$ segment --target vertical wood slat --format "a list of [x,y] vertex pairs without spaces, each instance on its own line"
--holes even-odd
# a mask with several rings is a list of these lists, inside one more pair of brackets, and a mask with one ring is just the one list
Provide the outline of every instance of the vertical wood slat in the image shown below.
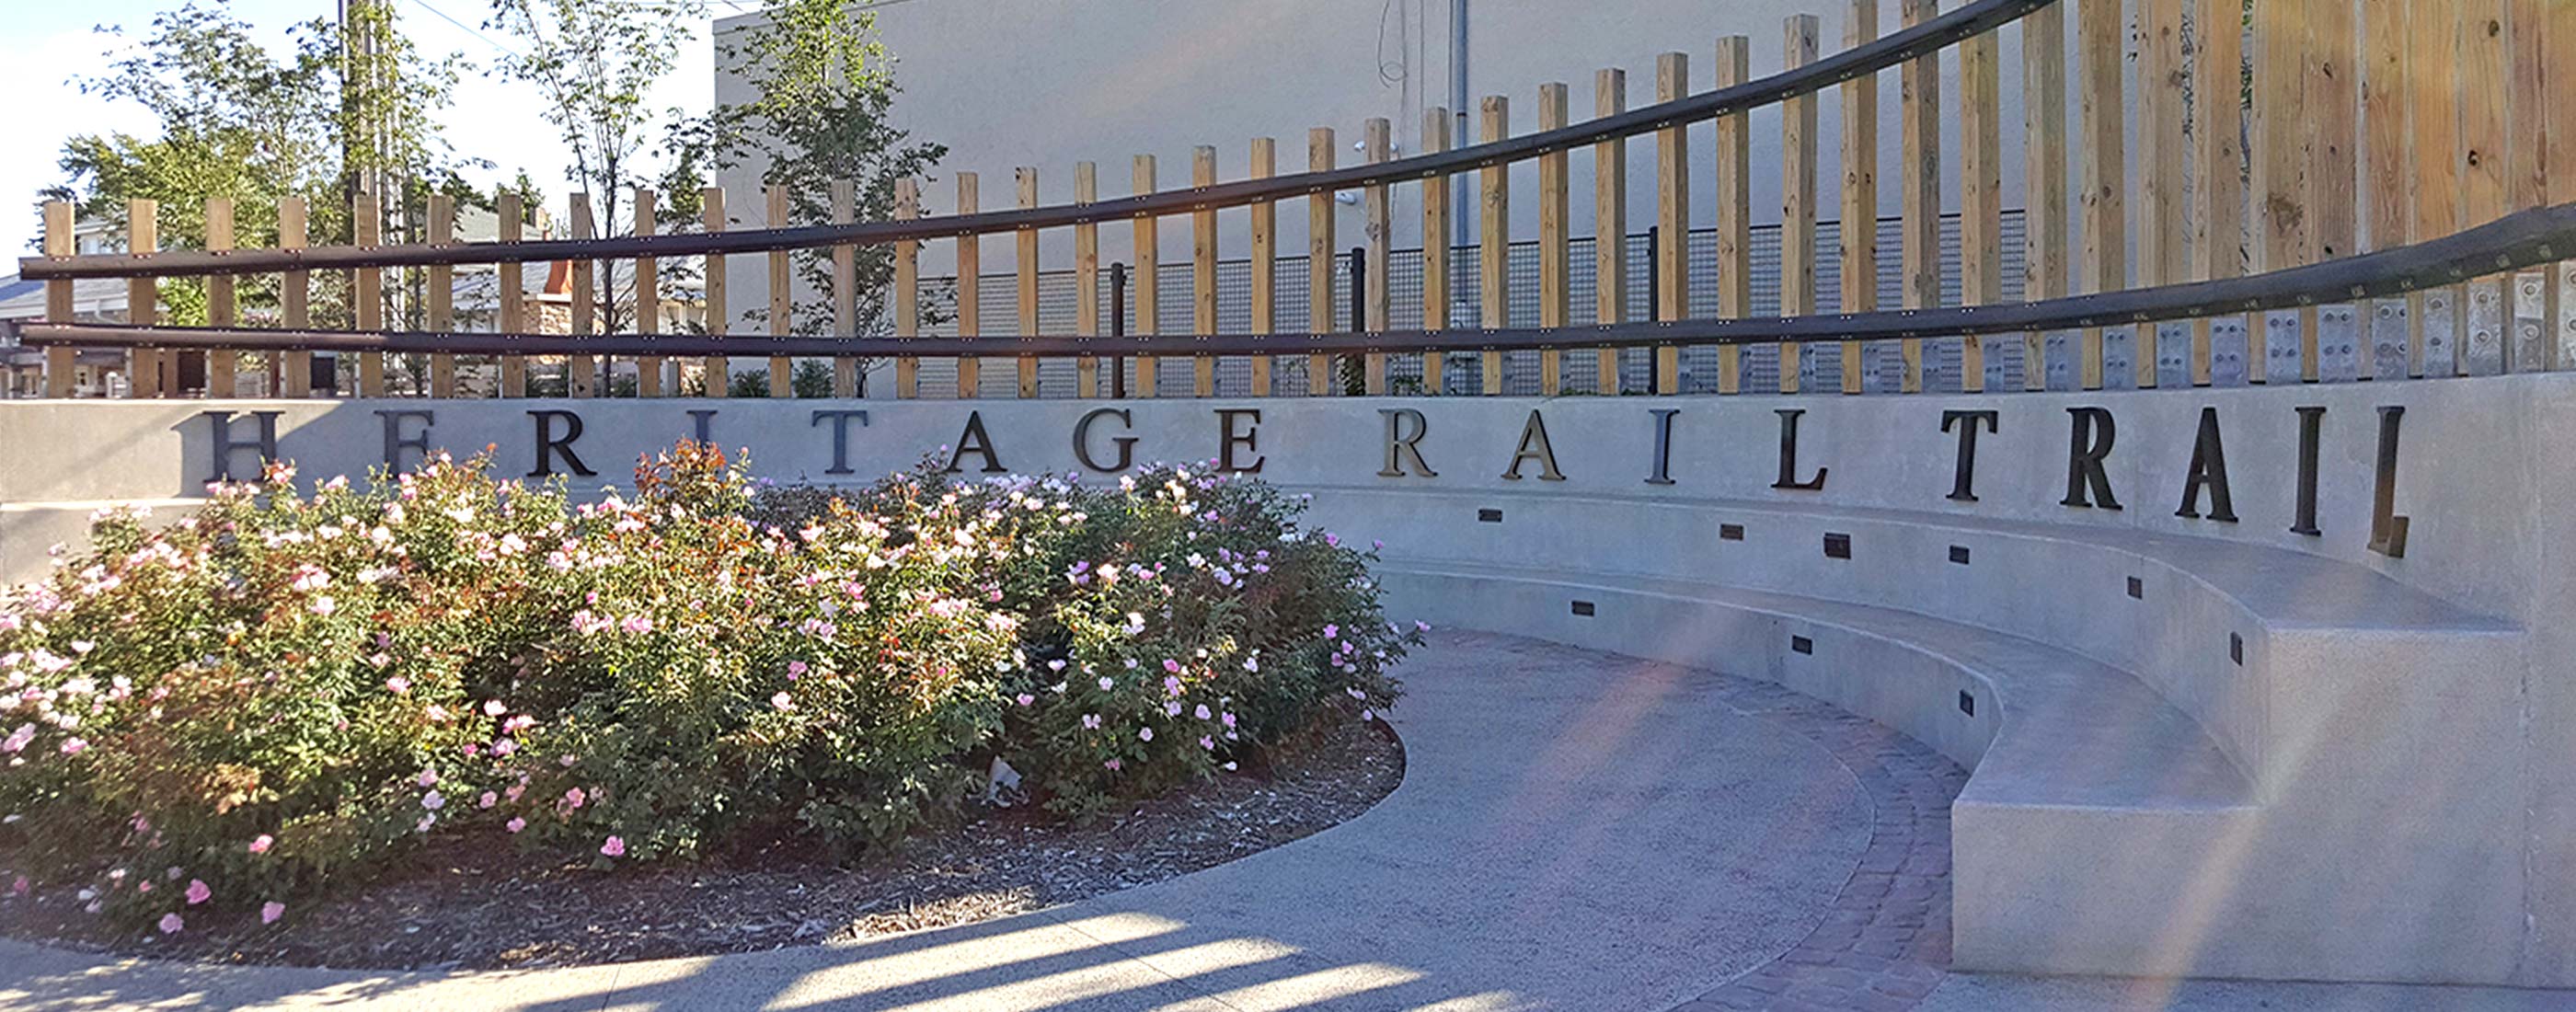
[[[1336,330],[1332,286],[1334,266],[1334,192],[1318,191],[1308,197],[1309,332],[1324,333]],[[1317,127],[1309,130],[1309,170],[1319,172],[1335,168],[1334,131],[1328,127]],[[1334,393],[1333,360],[1326,354],[1307,355],[1307,394],[1313,397]]]
[[[1724,318],[1739,319],[1751,316],[1751,231],[1749,114],[1741,112],[1717,118],[1714,127],[1716,145],[1713,198],[1716,220],[1717,313]],[[1750,37],[1738,35],[1718,39],[1712,84],[1720,89],[1741,85],[1750,79]],[[1722,395],[1738,394],[1741,389],[1741,345],[1729,343],[1718,346],[1718,392]]]
[[[2300,121],[2306,129],[2306,212],[2310,217],[2308,259],[2312,263],[2350,256],[2356,249],[2358,196],[2357,191],[2355,57],[2355,8],[2353,0],[2311,0],[2306,23],[2308,38],[2303,46],[2303,107]],[[2300,310],[2301,378],[2307,383],[2323,379],[2323,329],[2315,306]]]
[[[2241,101],[2243,32],[2201,30],[2196,36],[2192,114],[2195,130],[2195,200],[2192,280],[2210,280],[2237,277],[2243,273],[2245,148],[2241,137],[2245,122]],[[2214,381],[2213,320],[2205,317],[2192,322],[2192,384],[2205,387]],[[2241,0],[2197,0],[2196,25],[2241,24]],[[2259,358],[2249,362],[2250,370],[2261,368]]]
[[[1993,304],[2002,301],[2002,242],[2000,40],[1990,32],[1962,42],[1959,48],[1960,106],[1960,171],[1962,304],[1968,305]],[[1980,394],[1985,388],[1985,360],[1983,340],[1978,334],[1961,336],[1961,391]]]
[[[1840,87],[1842,126],[1840,160],[1842,179],[1838,237],[1841,309],[1848,314],[1877,310],[1878,106],[1878,75],[1872,74],[1844,82]],[[1851,0],[1845,19],[1844,46],[1850,50],[1878,37],[1878,0]],[[1846,339],[1840,346],[1841,393],[1858,395],[1865,388],[1863,343]]]
[[[2547,201],[2552,204],[2576,202],[2576,5],[2562,2],[2547,5],[2544,46],[2555,59],[2546,69],[2547,113],[2552,118],[2546,137]],[[2576,258],[2569,258],[2548,268],[2546,320],[2553,333],[2551,340],[2554,368],[2576,368]]]
[[[2184,179],[2188,158],[2184,133],[2186,89],[2182,36],[2185,0],[2144,0],[2142,7],[2143,35],[2138,72],[2138,161],[2141,171],[2139,227],[2135,240],[2138,256],[2137,272],[2140,285],[2160,285],[2184,282],[2188,269],[2188,222]],[[2144,389],[2160,383],[2161,356],[2158,323],[2137,326],[2136,385]]]
[[[1034,228],[1016,229],[1017,270],[1015,296],[1018,335],[1024,339],[1040,334],[1038,298],[1039,258],[1039,238]],[[1021,353],[1016,358],[1016,396],[1023,399],[1037,398],[1040,394],[1037,356]],[[1037,207],[1039,198],[1036,166],[1023,166],[1014,171],[1018,207],[1025,209]]]
[[[2258,272],[2297,266],[2308,251],[2302,142],[2305,129],[2301,122],[2307,0],[2268,0],[2255,8],[2250,160],[2254,232],[2252,268]],[[2249,314],[2249,382],[2268,383],[2271,359],[2269,333],[2262,314]]]
[[[1086,221],[1075,226],[1075,331],[1078,336],[1101,337],[1100,313],[1098,225]],[[1075,166],[1075,201],[1088,206],[1098,200],[1096,163],[1084,161]],[[1099,395],[1097,362],[1088,354],[1076,358],[1077,397],[1091,400]]]
[[[164,383],[166,354],[161,348],[139,347],[129,351],[129,397],[153,398],[169,395]],[[157,252],[157,200],[131,199],[128,203],[128,250],[136,255]],[[127,308],[128,322],[137,326],[152,326],[158,323],[157,278],[139,277],[128,280]]]
[[[1595,209],[1595,322],[1602,325],[1622,323],[1627,319],[1628,276],[1626,251],[1627,143],[1624,138],[1599,142],[1594,147]],[[1606,118],[1626,111],[1626,78],[1623,69],[1607,68],[1595,72],[1596,117]],[[1613,396],[1622,392],[1618,348],[1604,348],[1597,350],[1595,391]],[[1438,240],[1426,238],[1427,245]]]
[[[856,249],[847,243],[831,247],[831,278],[830,289],[835,335],[844,339],[858,334],[860,326],[857,309]],[[856,222],[856,181],[844,178],[832,180],[829,185],[829,214],[833,224],[844,225]],[[850,356],[842,355],[833,357],[833,397],[852,398],[859,395],[861,362]]]
[[[2508,50],[2510,90],[2507,100],[2509,122],[2513,124],[2506,165],[2508,206],[2516,211],[2548,204],[2548,149],[2552,135],[2562,129],[2552,118],[2568,116],[2568,110],[2551,110],[2547,96],[2552,70],[2548,65],[2548,8],[2571,6],[2564,0],[2508,0]],[[2549,267],[2533,273],[2517,274],[2507,281],[2514,291],[2509,311],[2510,325],[2506,342],[2508,371],[2537,371],[2557,368],[2556,346],[2545,323]]]
[[[285,271],[282,277],[280,297],[281,326],[287,329],[298,329],[310,326],[310,276],[308,271]],[[304,197],[281,198],[278,206],[279,248],[285,250],[304,248],[308,240],[308,207]],[[311,352],[289,351],[280,356],[281,380],[279,386],[289,398],[310,397]],[[514,197],[504,194],[500,202],[504,207],[515,206]],[[515,235],[509,229],[506,213],[503,220],[504,235]]]
[[[454,295],[453,266],[433,265],[426,270],[425,325],[433,333],[446,333],[454,330]],[[454,199],[441,193],[429,196],[427,207],[426,240],[432,246],[442,246],[454,242]],[[430,395],[435,398],[457,397],[455,356],[451,353],[440,352],[431,354],[429,361]],[[645,290],[639,276],[639,293]]]
[[[893,333],[898,339],[918,337],[921,318],[919,275],[919,256],[921,244],[917,239],[896,242],[894,250],[894,292]],[[921,217],[919,180],[907,176],[895,182],[893,217],[898,220],[912,220]],[[899,400],[919,398],[919,358],[903,354],[895,359],[895,395]]]
[[[1570,253],[1568,230],[1569,199],[1568,190],[1569,153],[1561,150],[1539,157],[1539,281],[1538,326],[1563,329],[1569,322]],[[1560,82],[1541,85],[1539,103],[1539,130],[1563,129],[1569,122],[1567,87]],[[1552,347],[1539,351],[1540,395],[1552,397],[1561,394],[1561,351]]]
[[[506,334],[527,332],[523,283],[523,264],[513,262],[497,264],[495,271],[498,294],[498,329]],[[501,193],[496,200],[497,239],[505,244],[522,240],[526,211],[522,196],[514,193]],[[526,364],[523,356],[505,355],[499,358],[499,396],[507,398],[526,397]],[[720,304],[722,297],[720,274],[711,268],[707,285],[711,307]],[[290,365],[290,375],[303,373]],[[711,316],[709,332],[714,332],[714,320]]]
[[[1392,245],[1391,201],[1390,187],[1382,183],[1368,187],[1363,193],[1364,225],[1367,253],[1362,292],[1354,294],[1363,301],[1362,322],[1371,333],[1382,333],[1390,327],[1391,298],[1390,285]],[[1364,156],[1370,164],[1384,163],[1393,157],[1392,123],[1384,118],[1369,118],[1364,125]],[[1383,352],[1369,352],[1363,360],[1363,392],[1371,397],[1387,394],[1387,358]]]
[[[638,257],[634,264],[634,315],[637,332],[645,334],[658,334],[662,325],[658,257]],[[638,187],[633,192],[633,234],[640,237],[653,235],[657,229],[658,194],[650,188]],[[638,397],[657,398],[665,396],[664,377],[665,359],[660,356],[641,356],[636,359]]]
[[[1148,338],[1159,332],[1159,218],[1144,215],[1134,222],[1133,249],[1136,265],[1133,281],[1133,310],[1130,315],[1134,334]],[[1159,361],[1154,355],[1139,355],[1134,358],[1136,382],[1131,392],[1139,398],[1152,398],[1158,395]],[[1157,167],[1154,155],[1134,155],[1132,174],[1132,192],[1140,196],[1154,192],[1157,187]]]
[[[723,254],[704,254],[704,293],[707,334],[718,339],[732,332],[732,324],[728,300],[728,281]],[[730,397],[730,365],[728,355],[703,356],[701,370],[703,396],[714,398]],[[704,231],[711,234],[725,231],[728,223],[724,188],[711,186],[701,188],[702,215],[701,224]]]
[[[767,330],[771,336],[786,336],[793,333],[793,297],[790,253],[785,250],[773,250],[766,253],[767,283]],[[769,357],[767,383],[770,397],[776,399],[792,398],[795,361],[791,356],[773,355]],[[789,216],[788,190],[784,185],[771,184],[764,188],[764,219],[771,228],[786,228]]]
[[[2064,8],[2058,4],[2031,12],[2022,22],[2025,143],[2025,301],[2034,301],[2065,296],[2069,292],[2066,240],[2068,230],[2065,103],[2066,88]],[[2046,385],[2046,332],[2034,331],[2024,334],[2023,379],[2025,390],[2043,390]]]
[[[2401,246],[2409,242],[2412,157],[2405,101],[2410,50],[2415,46],[2407,34],[2407,14],[2404,0],[2362,0],[2364,50],[2361,68],[2363,162],[2362,206],[2368,239],[2356,252]],[[2402,331],[2407,320],[2396,315],[2406,300],[2384,299],[2363,308],[2373,322],[2364,342],[2372,351],[2360,374],[2367,379],[2384,373],[2377,342],[2366,338],[2384,337],[2415,345]],[[2420,375],[2420,358],[2413,369],[2398,368]]]
[[[49,200],[43,206],[42,215],[44,228],[41,251],[46,257],[68,257],[76,252],[73,207],[69,201]],[[77,349],[56,346],[44,351],[46,397],[58,399],[72,398],[77,390]],[[74,322],[74,283],[66,278],[45,282],[47,322],[64,323]]]
[[[1908,61],[1900,70],[1902,181],[1901,212],[1903,221],[1901,305],[1906,308],[1932,308],[1940,304],[1941,129],[1940,60],[1935,54]],[[1922,339],[1903,338],[1899,343],[1902,366],[1901,391],[1915,394],[1923,389]],[[1909,28],[1937,16],[1937,0],[1900,0],[1901,23]]]
[[[1421,196],[1423,212],[1422,328],[1431,331],[1448,329],[1451,324],[1450,305],[1451,235],[1451,177],[1444,173],[1430,176],[1422,182]],[[1425,154],[1447,151],[1451,142],[1451,111],[1435,106],[1425,111],[1423,132]],[[1435,395],[1444,392],[1445,352],[1424,352],[1421,357],[1423,391]],[[1260,291],[1258,277],[1266,267],[1258,257],[1259,246],[1256,240],[1256,292]],[[1256,313],[1261,303],[1256,297]]]
[[[1250,257],[1250,333],[1257,335],[1270,335],[1276,330],[1276,202],[1260,200],[1248,208]],[[1269,179],[1275,174],[1276,146],[1274,138],[1261,137],[1251,141],[1247,176],[1253,179]],[[1253,356],[1249,364],[1250,396],[1270,397],[1273,392],[1273,357],[1264,354]]]
[[[587,337],[595,331],[595,314],[594,261],[573,260],[570,271],[571,321],[570,334]],[[585,352],[568,356],[567,392],[573,398],[591,398],[600,394],[597,356]],[[574,193],[570,209],[572,234],[575,239],[593,239],[597,235],[591,202],[587,193]]]
[[[1658,189],[1655,264],[1656,319],[1665,322],[1680,321],[1689,316],[1688,263],[1688,157],[1686,125],[1675,123],[1656,131],[1656,172]],[[1658,102],[1678,101],[1689,94],[1686,53],[1670,52],[1657,56],[1656,88]],[[1678,346],[1660,344],[1653,347],[1654,394],[1665,395],[1679,394],[1681,350]]]
[[[1509,165],[1495,165],[1479,170],[1479,328],[1490,330],[1510,326],[1508,287],[1509,275]],[[1489,144],[1509,137],[1508,100],[1502,96],[1485,96],[1480,103],[1480,140]],[[1503,393],[1503,356],[1497,349],[1480,352],[1480,385],[1482,394],[1491,396]]]
[[[2509,66],[2506,0],[2462,0],[2461,46],[2457,81],[2460,109],[2463,202],[2461,227],[2474,227],[2502,216],[2511,204],[2507,175]],[[2502,357],[2507,330],[2506,279],[2491,277],[2471,280],[2466,304],[2468,340],[2462,344],[2463,361]]]
[[[1216,333],[1218,328],[1218,285],[1219,236],[1217,212],[1212,208],[1201,208],[1192,212],[1193,244],[1192,294],[1194,333],[1204,336]],[[1201,190],[1217,182],[1217,151],[1212,145],[1193,148],[1192,185]],[[1194,396],[1209,397],[1215,394],[1215,357],[1200,355],[1193,358]]]
[[[236,247],[234,203],[231,198],[217,197],[204,201],[205,247],[210,252],[228,251]],[[205,352],[205,396],[211,400],[237,397],[237,352],[227,349],[212,349]],[[212,275],[206,279],[207,321],[209,326],[223,328],[235,327],[238,321],[236,281],[232,275]]]
[[[381,268],[361,268],[354,271],[352,296],[353,316],[356,329],[367,332],[382,330],[383,324],[383,276]],[[352,206],[353,240],[358,247],[371,248],[381,245],[382,214],[378,195],[362,192],[354,198]],[[370,351],[358,354],[358,394],[363,397],[382,397],[385,393],[384,354]]]
[[[959,339],[969,339],[980,336],[980,239],[975,233],[961,233],[954,241],[957,319],[954,328]],[[960,356],[955,359],[956,397],[973,400],[980,395],[980,361],[971,356]],[[980,207],[978,177],[974,172],[955,173],[958,189],[956,215],[976,214]]]
[[[1780,243],[1780,316],[1806,315],[1814,312],[1815,284],[1817,99],[1812,92],[1783,101],[1783,212]],[[1788,17],[1785,27],[1786,69],[1793,70],[1816,60],[1821,25],[1815,16],[1802,14]],[[1783,395],[1800,392],[1800,344],[1783,340],[1778,343],[1778,388]]]
[[[2083,134],[2081,147],[2083,230],[2083,282],[2087,292],[2115,291],[2127,287],[2125,196],[2125,112],[2122,95],[2124,21],[2119,0],[2083,0],[2078,12],[2081,87],[2079,101]],[[2084,329],[2081,339],[2081,384],[2086,389],[2100,389],[2104,382],[2104,334],[2099,327]],[[2153,325],[2138,328],[2133,347],[2144,386],[2153,386]]]
[[[2451,234],[2461,228],[2462,175],[2460,102],[2456,90],[2462,20],[2457,0],[2409,0],[2408,132],[2415,147],[2409,170],[2413,180],[2410,237],[2427,238]],[[2465,286],[2452,285],[2423,290],[2410,296],[2409,316],[2416,338],[2410,345],[2411,375],[2466,374],[2468,359],[2460,339]]]

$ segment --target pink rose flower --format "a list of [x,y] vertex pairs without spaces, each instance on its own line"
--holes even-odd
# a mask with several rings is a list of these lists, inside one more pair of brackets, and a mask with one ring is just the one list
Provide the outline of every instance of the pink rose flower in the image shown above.
[[250,854],[264,854],[273,846],[274,840],[272,835],[262,834],[249,843],[247,849]]
[[261,909],[262,924],[272,924],[281,918],[285,910],[285,905],[281,902],[271,901],[264,904]]
[[621,837],[612,835],[606,838],[599,851],[603,855],[610,857],[622,857],[626,851],[625,844]]
[[514,817],[505,824],[505,828],[509,833],[516,834],[522,831],[526,825],[524,818],[520,818]]
[[173,912],[164,915],[158,922],[158,928],[164,934],[175,934],[184,929],[184,921],[180,914]]
[[184,892],[185,899],[189,905],[199,905],[211,898],[211,888],[200,879],[192,879]]

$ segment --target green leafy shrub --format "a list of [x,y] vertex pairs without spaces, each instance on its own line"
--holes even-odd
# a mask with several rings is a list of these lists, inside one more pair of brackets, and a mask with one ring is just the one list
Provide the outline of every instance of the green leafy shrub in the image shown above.
[[1420,633],[1384,621],[1363,553],[1295,523],[1302,501],[1256,481],[1158,467],[1111,484],[1043,477],[964,482],[927,466],[848,493],[801,487],[758,490],[741,463],[688,442],[639,466],[633,495],[574,505],[560,487],[489,478],[487,459],[432,458],[417,472],[298,493],[291,468],[253,484],[220,486],[197,515],[157,529],[127,511],[99,516],[88,552],[60,562],[49,579],[0,594],[0,837],[44,879],[85,881],[94,910],[179,929],[200,904],[282,915],[282,902],[381,870],[402,851],[485,832],[613,861],[696,856],[748,827],[799,828],[836,851],[884,843],[940,817],[985,789],[985,764],[1002,758],[1052,810],[1079,816],[1231,766],[1249,750],[1342,712],[1373,718],[1399,691],[1388,671]]

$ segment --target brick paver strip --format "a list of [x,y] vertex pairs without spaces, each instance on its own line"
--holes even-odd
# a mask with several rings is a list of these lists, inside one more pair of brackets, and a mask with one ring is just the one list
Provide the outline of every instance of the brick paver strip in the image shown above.
[[1871,840],[1854,871],[1816,927],[1791,950],[1674,1010],[1680,1012],[1831,1010],[1902,1012],[1915,1006],[1942,981],[1950,961],[1950,805],[1967,782],[1967,771],[1904,735],[1773,684],[1730,678],[1723,690],[1736,708],[1775,719],[1818,743],[1847,768],[1862,787],[1873,809]]

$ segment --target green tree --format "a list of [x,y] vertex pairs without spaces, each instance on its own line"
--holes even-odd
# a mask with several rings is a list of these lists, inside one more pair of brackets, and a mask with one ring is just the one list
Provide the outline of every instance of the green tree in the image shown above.
[[[424,58],[399,33],[388,4],[356,2],[345,25],[321,19],[292,26],[288,53],[271,54],[223,4],[201,5],[193,1],[155,16],[131,53],[111,63],[106,73],[74,80],[84,93],[143,106],[158,121],[156,135],[81,134],[65,141],[59,163],[67,178],[43,196],[73,201],[82,216],[123,224],[129,199],[155,199],[165,248],[202,248],[205,238],[204,202],[220,196],[233,199],[237,243],[264,246],[276,242],[278,201],[289,196],[306,198],[313,241],[346,241],[353,235],[347,198],[361,177],[387,181],[392,241],[415,238],[432,191],[471,197],[433,115],[447,105],[462,57]],[[171,322],[203,322],[203,282],[180,278],[161,285]],[[324,321],[349,319],[346,278],[317,277],[314,309]],[[238,284],[246,312],[275,306],[278,278],[252,275]],[[120,39],[129,33],[121,27],[101,30]],[[389,299],[405,286],[387,285]]]
[[[657,114],[646,105],[652,83],[675,68],[681,47],[695,37],[689,25],[705,15],[701,0],[491,0],[491,15],[484,25],[514,38],[520,47],[499,62],[501,73],[539,89],[545,118],[558,128],[572,158],[569,180],[594,203],[597,235],[631,235],[631,211],[623,211],[626,193],[651,177],[641,164]],[[595,271],[601,326],[611,332],[622,329],[632,305],[633,272],[615,261],[601,261]]]
[[[754,85],[756,97],[744,103],[720,105],[679,132],[674,145],[686,158],[718,170],[749,164],[762,164],[762,183],[786,187],[790,195],[789,220],[776,225],[813,225],[831,222],[831,186],[842,180],[853,185],[856,220],[882,220],[892,217],[896,181],[920,177],[947,153],[943,144],[916,142],[889,121],[888,111],[896,94],[892,59],[875,29],[873,11],[837,0],[770,0],[759,23],[717,43],[720,62],[739,69]],[[833,331],[830,250],[802,250],[794,257],[801,295],[792,312],[795,333],[815,336]],[[885,298],[894,273],[892,249],[879,245],[855,251],[857,319],[863,333],[882,333],[892,325]],[[746,312],[746,319],[765,320],[765,307]]]

